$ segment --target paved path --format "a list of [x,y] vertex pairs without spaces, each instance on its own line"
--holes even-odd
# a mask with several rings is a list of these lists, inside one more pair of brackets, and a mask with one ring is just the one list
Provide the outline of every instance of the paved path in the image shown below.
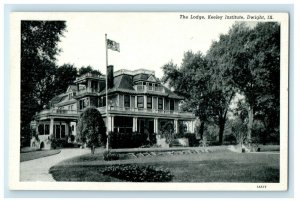
[[91,151],[88,149],[82,149],[76,148],[74,149],[62,149],[60,153],[55,155],[50,156],[32,160],[23,162],[20,163],[20,181],[55,181],[52,176],[53,175],[49,174],[49,169],[56,164],[64,160],[74,157],[89,153]]

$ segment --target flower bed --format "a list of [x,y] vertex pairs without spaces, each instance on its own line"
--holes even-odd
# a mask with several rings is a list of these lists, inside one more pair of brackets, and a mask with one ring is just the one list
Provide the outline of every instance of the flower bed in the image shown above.
[[152,166],[148,166],[128,165],[113,165],[105,168],[104,169],[102,173],[109,176],[117,178],[123,180],[133,182],[168,182],[172,180],[173,176],[170,172],[169,170],[161,168],[156,168]]

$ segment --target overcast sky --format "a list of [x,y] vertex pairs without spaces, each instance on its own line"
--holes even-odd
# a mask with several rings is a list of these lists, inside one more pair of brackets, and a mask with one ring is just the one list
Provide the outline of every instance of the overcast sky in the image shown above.
[[[66,20],[67,29],[58,46],[63,50],[58,57],[58,66],[67,63],[74,64],[77,68],[89,65],[105,74],[105,33],[108,33],[108,38],[120,43],[120,53],[108,50],[108,57],[109,65],[114,65],[114,70],[125,69],[132,70],[142,68],[156,71],[156,76],[162,78],[162,72],[161,67],[171,60],[180,66],[184,52],[190,50],[195,52],[200,51],[205,54],[209,48],[213,40],[217,40],[220,34],[227,33],[235,20],[204,20],[180,19],[180,13],[77,13],[59,18]],[[188,16],[193,15],[206,15],[202,13],[183,13]]]

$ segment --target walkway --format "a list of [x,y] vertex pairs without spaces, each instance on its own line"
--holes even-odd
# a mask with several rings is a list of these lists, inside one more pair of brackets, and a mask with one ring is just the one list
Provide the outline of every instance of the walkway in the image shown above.
[[49,173],[49,169],[56,164],[64,160],[78,156],[89,153],[91,151],[88,149],[83,149],[75,148],[73,149],[62,149],[60,153],[56,155],[46,157],[32,160],[23,162],[20,163],[20,181],[55,181]]

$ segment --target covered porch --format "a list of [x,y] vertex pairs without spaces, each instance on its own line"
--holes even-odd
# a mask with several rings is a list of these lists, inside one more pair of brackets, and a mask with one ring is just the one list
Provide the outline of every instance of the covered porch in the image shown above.
[[182,119],[160,118],[153,117],[123,116],[119,116],[109,115],[107,119],[105,118],[106,125],[109,132],[110,131],[124,133],[132,132],[147,133],[151,134],[155,133],[157,134],[161,131],[165,124],[170,123],[173,125],[174,129],[174,133],[185,132],[194,133],[195,121],[192,119]]

